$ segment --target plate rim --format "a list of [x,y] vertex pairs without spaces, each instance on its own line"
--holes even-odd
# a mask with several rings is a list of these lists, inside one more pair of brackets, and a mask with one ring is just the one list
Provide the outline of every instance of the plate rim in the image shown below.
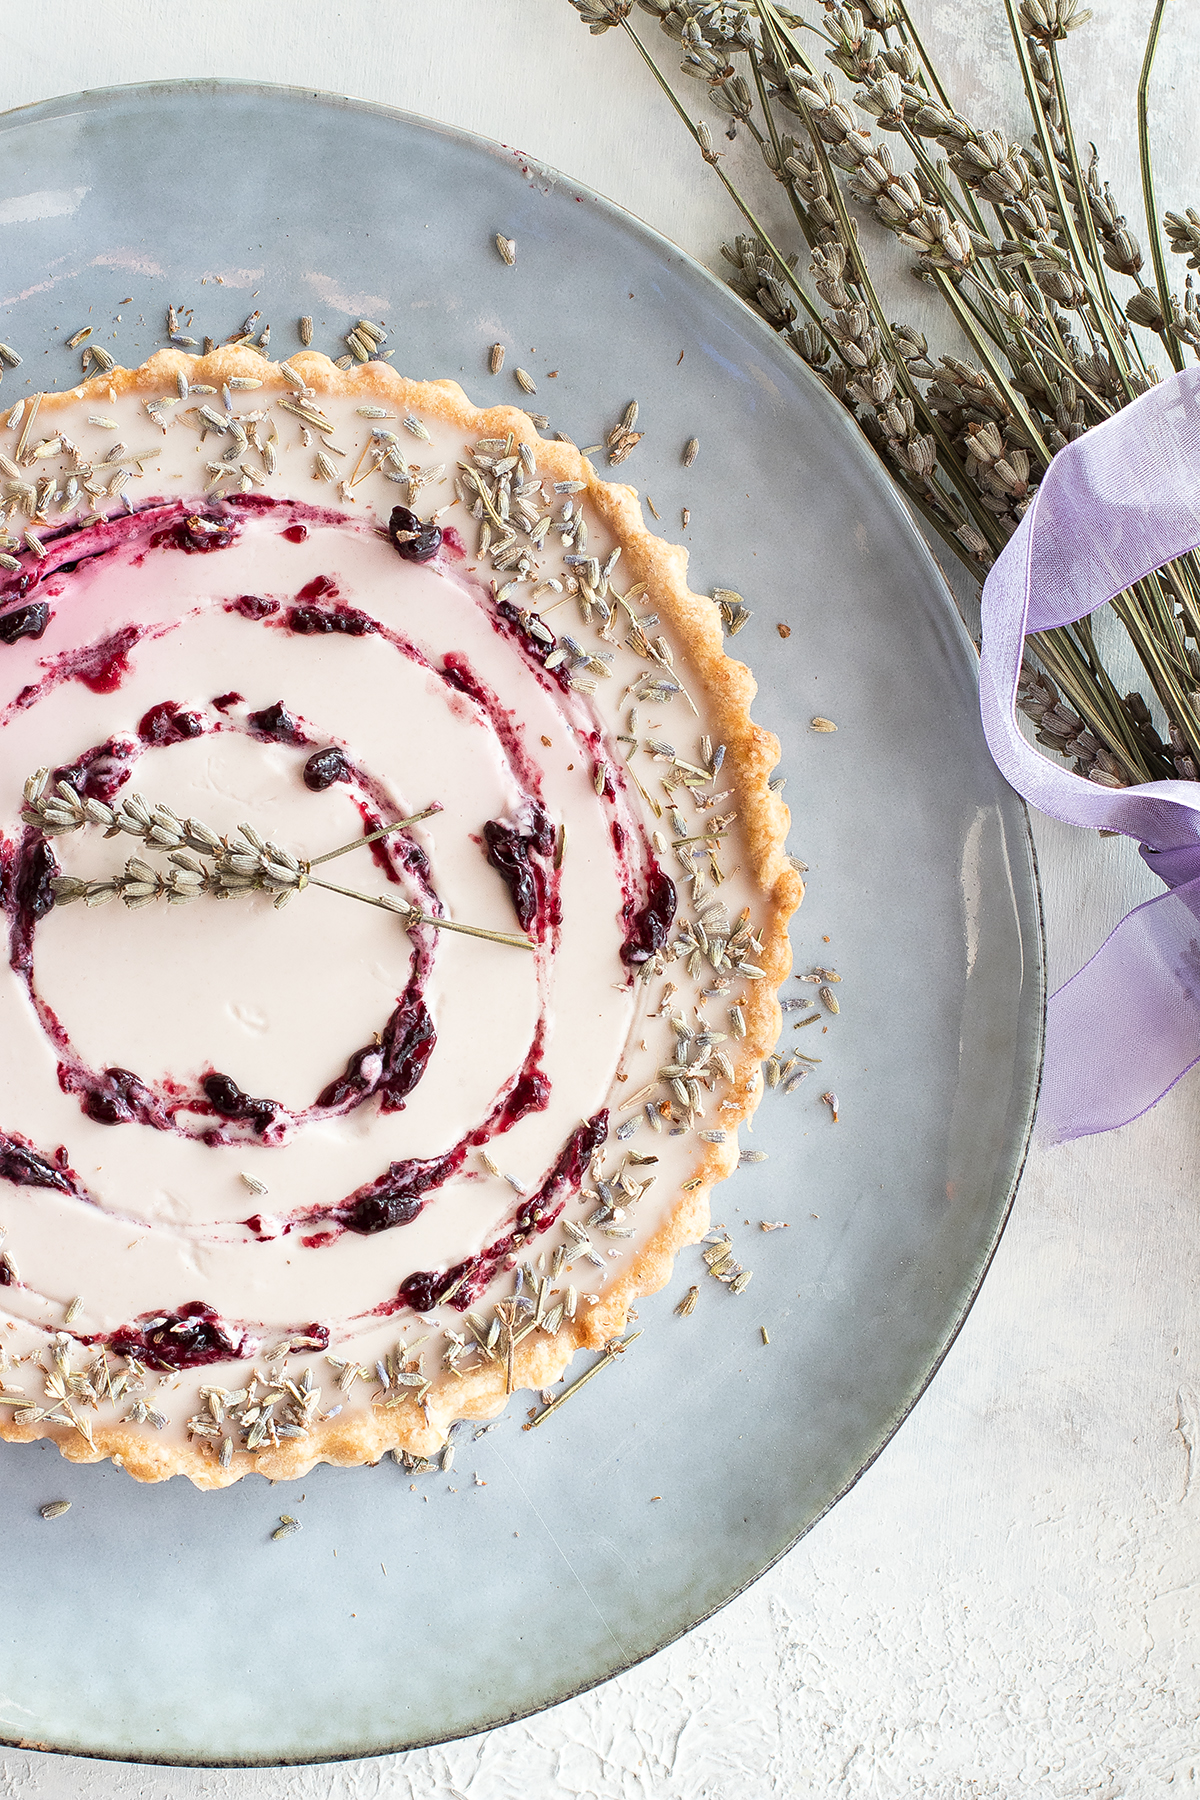
[[[1020,844],[1026,855],[1032,918],[1016,913],[1017,934],[1025,964],[1022,985],[1036,985],[1036,994],[1018,1004],[1022,1024],[1013,1063],[1014,1091],[1027,1087],[1023,1124],[1007,1143],[1012,1172],[990,1241],[969,1290],[947,1324],[944,1339],[916,1388],[890,1419],[872,1453],[808,1522],[755,1572],[685,1624],[671,1629],[652,1646],[535,1703],[477,1721],[455,1737],[417,1736],[389,1745],[310,1756],[242,1756],[197,1762],[190,1755],[148,1755],[104,1749],[60,1748],[38,1740],[8,1736],[0,1724],[0,1746],[87,1760],[173,1768],[291,1768],[366,1760],[455,1742],[519,1722],[596,1689],[662,1652],[719,1613],[779,1564],[863,1478],[923,1398],[954,1345],[980,1293],[1010,1219],[1031,1149],[1044,1064],[1047,981],[1045,907],[1030,808],[999,776],[1021,824]],[[14,126],[61,119],[81,111],[99,112],[119,102],[222,93],[313,104],[378,117],[448,139],[504,164],[515,159],[527,177],[532,173],[602,209],[621,230],[629,231],[738,311],[777,353],[779,337],[740,296],[694,256],[621,203],[517,146],[400,107],[314,87],[213,75],[116,84],[62,94],[0,110],[0,134]],[[942,615],[967,670],[977,666],[977,652],[947,576],[901,492],[889,481],[880,484],[897,523],[905,526],[919,561],[924,562],[941,597]],[[842,407],[830,412],[863,469],[873,469],[875,481],[888,474]],[[833,396],[797,356],[797,376],[831,404]]]

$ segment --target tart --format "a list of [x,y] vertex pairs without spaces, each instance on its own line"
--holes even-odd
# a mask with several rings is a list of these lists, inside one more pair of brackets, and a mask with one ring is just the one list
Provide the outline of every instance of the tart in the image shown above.
[[552,1388],[577,1352],[618,1341],[634,1300],[666,1284],[677,1252],[707,1231],[711,1185],[732,1172],[781,1018],[775,993],[790,964],[785,926],[803,888],[783,848],[788,813],[769,785],[779,746],[749,718],[753,679],[725,650],[719,606],[686,588],[686,553],[648,533],[634,489],[602,481],[588,459],[511,407],[476,409],[454,382],[408,382],[378,358],[346,372],[311,351],[280,365],[242,347],[195,358],[173,350],[15,409],[0,436],[4,489],[0,579],[0,872],[9,945],[0,983],[0,1432],[12,1442],[51,1436],[77,1462],[113,1458],[141,1481],[183,1473],[201,1487],[401,1456],[434,1456],[456,1420],[493,1418],[515,1390]]

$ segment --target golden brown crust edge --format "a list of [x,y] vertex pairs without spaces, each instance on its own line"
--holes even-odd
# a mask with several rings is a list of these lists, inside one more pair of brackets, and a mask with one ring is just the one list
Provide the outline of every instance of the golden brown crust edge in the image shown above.
[[[632,1303],[668,1284],[677,1252],[700,1241],[710,1224],[710,1190],[738,1164],[737,1128],[752,1114],[763,1092],[760,1065],[778,1040],[781,1016],[776,992],[792,967],[787,925],[803,895],[803,882],[784,852],[789,810],[767,784],[780,756],[778,740],[749,717],[757,686],[747,666],[727,655],[716,606],[686,586],[688,552],[648,532],[636,489],[605,481],[573,445],[541,438],[527,414],[512,406],[477,408],[454,380],[410,381],[381,360],[342,372],[320,353],[303,351],[287,360],[316,394],[386,400],[407,411],[425,411],[468,436],[513,435],[534,447],[538,463],[557,480],[583,480],[591,506],[622,545],[622,570],[652,589],[656,610],[681,634],[727,753],[725,766],[734,777],[751,869],[761,894],[764,981],[752,984],[743,1006],[746,1026],[731,1091],[744,1105],[726,1114],[727,1143],[705,1146],[692,1177],[698,1185],[681,1194],[671,1216],[585,1318],[564,1323],[556,1336],[521,1343],[515,1356],[514,1388],[541,1389],[558,1380],[579,1348],[597,1349],[624,1329]],[[304,1441],[293,1440],[277,1449],[235,1453],[230,1468],[222,1471],[208,1445],[161,1443],[122,1426],[94,1427],[92,1448],[73,1430],[0,1423],[0,1438],[15,1443],[50,1435],[71,1462],[118,1461],[137,1481],[158,1482],[180,1473],[203,1489],[223,1488],[254,1471],[274,1481],[300,1479],[321,1461],[344,1467],[376,1462],[393,1448],[427,1456],[442,1446],[452,1422],[497,1417],[508,1401],[503,1368],[491,1364],[428,1398],[424,1414],[413,1403],[324,1422]],[[199,360],[165,349],[136,370],[118,369],[40,401],[43,416],[113,394],[159,393],[174,386],[177,373],[218,387],[232,376],[250,376],[262,382],[262,398],[294,391],[277,367],[247,349],[221,349]]]

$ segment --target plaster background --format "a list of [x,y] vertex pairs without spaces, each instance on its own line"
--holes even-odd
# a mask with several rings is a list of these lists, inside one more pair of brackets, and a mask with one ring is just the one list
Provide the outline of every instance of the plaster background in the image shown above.
[[[0,1792],[14,1800],[310,1800],[651,1800],[884,1800],[918,1793],[933,1800],[1175,1799],[1200,1794],[1200,1478],[1200,1347],[1195,1320],[1200,1081],[1194,1073],[1148,1117],[1111,1136],[1035,1153],[981,1297],[927,1396],[855,1490],[772,1572],[716,1618],[631,1674],[537,1718],[457,1745],[366,1762],[279,1771],[171,1771],[0,1750]],[[5,105],[122,81],[221,74],[318,87],[386,102],[515,144],[617,199],[713,268],[737,218],[617,33],[591,40],[564,0],[269,0],[186,13],[162,0],[40,0],[0,11]],[[1080,139],[1096,139],[1104,169],[1142,239],[1133,98],[1151,0],[1097,0],[1098,17],[1064,52]],[[1052,987],[1077,968],[1126,909],[1156,889],[1129,846],[1038,821]],[[1000,0],[913,0],[960,109],[1015,131],[1020,107]],[[1185,78],[1200,56],[1200,5],[1170,4],[1154,92],[1159,207],[1200,204],[1200,134]],[[922,322],[921,297],[898,262],[888,292],[895,316]],[[746,150],[737,172],[773,218],[779,202]],[[39,1645],[73,1680],[69,1646]],[[197,231],[217,196],[197,194]]]

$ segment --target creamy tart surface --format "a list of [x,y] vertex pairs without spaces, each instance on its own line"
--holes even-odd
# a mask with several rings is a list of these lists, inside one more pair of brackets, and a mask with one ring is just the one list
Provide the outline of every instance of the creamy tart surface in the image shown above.
[[718,606],[686,589],[685,553],[649,535],[633,490],[603,483],[573,445],[543,441],[522,412],[474,409],[453,383],[407,383],[379,360],[346,374],[309,351],[280,366],[244,349],[191,358],[172,351],[0,418],[0,873],[8,948],[0,972],[0,1435],[15,1441],[52,1435],[71,1459],[117,1458],[141,1480],[183,1472],[203,1486],[377,1459],[387,1448],[431,1456],[456,1419],[492,1417],[515,1389],[556,1383],[576,1350],[612,1342],[636,1297],[664,1284],[676,1252],[706,1232],[709,1188],[738,1162],[738,1127],[758,1101],[800,881],[782,850],[788,815],[768,785],[777,743],[749,722],[750,674],[725,654]]

